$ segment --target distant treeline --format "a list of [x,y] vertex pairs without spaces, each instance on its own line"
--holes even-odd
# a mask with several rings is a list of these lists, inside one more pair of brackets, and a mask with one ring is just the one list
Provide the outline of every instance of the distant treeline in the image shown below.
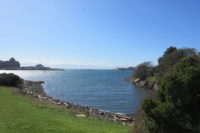
[[128,67],[126,68],[117,68],[117,70],[126,71],[131,71],[135,69],[135,67]]
[[4,61],[0,60],[0,70],[63,70],[61,69],[54,68],[48,67],[46,67],[41,64],[38,64],[34,66],[30,66],[24,67],[26,66],[21,67],[20,62],[15,60],[14,58],[10,58],[8,61]]
[[0,69],[19,69],[20,67],[20,63],[13,58],[11,58],[7,61],[4,61],[0,60]]

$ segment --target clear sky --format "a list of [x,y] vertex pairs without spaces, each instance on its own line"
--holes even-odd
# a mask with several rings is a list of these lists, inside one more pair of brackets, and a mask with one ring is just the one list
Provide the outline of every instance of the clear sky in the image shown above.
[[186,47],[192,47],[200,50],[200,0],[0,0],[0,59],[3,60],[14,57],[25,65],[40,63],[47,65],[73,68],[114,68],[120,66],[134,66],[144,61],[153,61],[156,65],[158,57],[162,55],[166,48],[173,45],[179,48]]

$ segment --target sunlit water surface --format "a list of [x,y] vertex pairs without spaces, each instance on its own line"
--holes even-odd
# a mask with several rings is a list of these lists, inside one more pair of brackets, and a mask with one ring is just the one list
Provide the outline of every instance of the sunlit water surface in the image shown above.
[[141,102],[144,98],[148,96],[149,92],[145,89],[135,87],[129,83],[122,80],[131,75],[131,71],[106,70],[76,70],[54,71],[27,71],[23,70],[23,71],[19,70],[9,71],[0,70],[0,73],[6,72],[7,73],[13,73],[20,76],[22,78],[28,80],[41,81],[45,81],[45,84],[43,84],[46,93],[49,95],[62,100],[84,105],[93,106],[99,109],[108,111],[128,114],[132,114],[136,112],[139,107]]

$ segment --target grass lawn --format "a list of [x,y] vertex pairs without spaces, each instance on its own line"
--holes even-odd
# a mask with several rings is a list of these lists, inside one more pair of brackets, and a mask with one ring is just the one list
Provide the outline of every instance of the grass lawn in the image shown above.
[[76,112],[58,107],[54,105],[40,102],[31,97],[27,96],[23,96],[13,91],[13,90],[17,90],[16,88],[0,87],[0,133],[128,133],[132,127],[112,122],[101,120],[94,118],[79,118],[75,116]]

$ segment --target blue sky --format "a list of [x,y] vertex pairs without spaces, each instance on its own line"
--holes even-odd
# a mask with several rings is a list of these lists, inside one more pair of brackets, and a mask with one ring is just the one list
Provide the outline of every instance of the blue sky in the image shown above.
[[14,57],[22,62],[22,65],[30,65],[38,63],[42,63],[46,65],[70,68],[114,68],[124,66],[134,66],[144,61],[151,61],[156,64],[158,57],[162,55],[166,48],[173,45],[179,48],[186,47],[192,47],[200,50],[200,0],[110,0],[0,0],[0,41],[1,55],[0,59],[3,60]]

